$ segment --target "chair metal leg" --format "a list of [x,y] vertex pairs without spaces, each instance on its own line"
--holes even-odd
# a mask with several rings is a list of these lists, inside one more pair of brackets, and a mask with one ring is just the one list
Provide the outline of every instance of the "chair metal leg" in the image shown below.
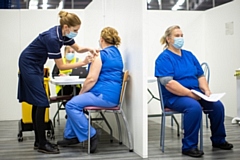
[[127,121],[126,117],[122,109],[120,109],[120,112],[123,118],[124,122],[128,135],[129,147],[129,151],[132,152],[133,152],[133,146],[131,134],[128,122]]
[[174,115],[171,116],[173,120],[174,120],[177,126],[177,135],[179,138],[180,134],[180,129],[179,124],[176,119]]
[[60,106],[59,103],[57,103],[58,108],[53,118],[53,125],[55,128],[55,120],[57,115],[58,117],[58,123],[60,126],[60,122],[59,118],[60,120],[59,113],[62,103]]
[[208,128],[208,114],[206,114],[206,128]]
[[59,112],[61,109],[62,104],[63,106],[62,101],[60,105],[60,102],[58,102],[58,115],[57,113],[58,117],[58,120],[57,118],[58,124],[59,126],[60,124],[60,116]]
[[173,116],[175,115],[172,115],[171,118],[171,127],[173,127]]
[[88,124],[88,154],[90,154],[90,137],[91,139],[90,134],[90,128],[91,124],[90,126],[91,122],[91,112],[89,112],[88,119],[89,123]]
[[113,136],[112,129],[108,122],[106,118],[102,112],[100,112],[100,114],[105,122],[110,131],[111,138],[110,141],[112,144],[113,140]]
[[162,133],[164,128],[163,127],[163,113],[162,115],[161,121],[161,125],[160,138],[160,148],[162,146],[162,142],[163,138],[162,137],[163,133]]
[[166,116],[164,113],[162,116],[162,131],[161,131],[162,133],[161,137],[162,139],[160,143],[161,143],[162,151],[164,154],[164,148],[165,134],[165,120]]
[[118,115],[119,114],[115,112],[115,114],[114,112],[117,123],[118,127],[119,139],[119,143],[121,146],[122,142],[122,134],[120,122]]

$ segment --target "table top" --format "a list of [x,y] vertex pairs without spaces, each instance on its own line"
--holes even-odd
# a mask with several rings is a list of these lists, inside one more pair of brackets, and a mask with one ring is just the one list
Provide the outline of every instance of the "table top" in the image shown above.
[[157,81],[157,78],[155,77],[148,77],[147,79],[148,83],[152,83]]
[[57,85],[72,85],[83,84],[86,78],[81,78],[79,79],[71,79],[67,80],[57,79],[52,79],[51,78],[50,83]]
[[[49,81],[53,84],[58,85],[70,85],[83,84],[85,80],[85,78],[81,78],[79,79],[71,79],[66,81],[66,80],[56,79],[52,79]],[[148,83],[152,83],[157,81],[157,78],[155,77],[148,77],[147,79]]]

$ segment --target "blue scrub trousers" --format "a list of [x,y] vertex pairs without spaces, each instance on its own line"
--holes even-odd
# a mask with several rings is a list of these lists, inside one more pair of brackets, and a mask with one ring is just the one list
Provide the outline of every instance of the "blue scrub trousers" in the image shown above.
[[[84,107],[89,106],[96,106],[108,108],[113,107],[118,105],[104,100],[102,99],[102,95],[96,96],[92,93],[91,92],[87,92],[80,95],[78,95],[74,97],[69,101],[67,103],[65,107],[68,116],[64,132],[64,138],[65,138],[69,139],[78,137],[79,142],[82,142],[88,139],[88,120],[83,112]],[[90,127],[90,136],[92,137],[96,134],[96,130],[92,127]]]
[[197,148],[198,142],[198,136],[201,122],[202,118],[202,110],[207,110],[203,112],[210,114],[209,115],[210,122],[211,126],[210,127],[212,136],[210,138],[213,144],[220,144],[225,142],[226,132],[225,133],[224,120],[224,108],[223,104],[219,101],[215,102],[209,102],[202,99],[198,101],[192,98],[188,97],[179,97],[173,104],[167,103],[166,106],[171,109],[175,110],[181,113],[184,113],[184,137],[182,140],[182,145],[183,143],[182,150],[185,151],[193,148]]

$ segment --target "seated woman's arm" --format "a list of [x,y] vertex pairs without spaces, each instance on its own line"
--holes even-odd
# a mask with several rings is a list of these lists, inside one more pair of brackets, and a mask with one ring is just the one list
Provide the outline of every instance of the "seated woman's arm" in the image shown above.
[[205,76],[202,76],[198,78],[199,83],[199,87],[202,92],[206,94],[204,95],[210,96],[211,92],[210,90],[206,79]]
[[79,94],[80,94],[84,93],[88,91],[95,85],[97,81],[102,67],[102,63],[101,59],[100,54],[96,56],[95,57],[95,58],[93,62],[91,63],[88,75]]
[[181,85],[181,84],[174,80],[170,80],[165,86],[168,91],[176,95],[181,96],[187,96],[195,99],[198,100],[201,98],[191,92],[189,89]]

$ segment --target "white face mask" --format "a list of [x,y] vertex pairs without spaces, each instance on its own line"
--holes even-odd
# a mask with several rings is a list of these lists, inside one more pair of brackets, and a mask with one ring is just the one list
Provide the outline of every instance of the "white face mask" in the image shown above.
[[72,52],[66,54],[66,59],[70,61],[74,58],[74,53],[70,53]]
[[102,50],[102,47],[99,39],[98,44],[99,42],[99,46]]
[[70,31],[70,33],[66,34],[67,37],[71,39],[76,37],[77,35],[77,33],[75,32]]
[[177,49],[181,49],[183,47],[184,41],[183,37],[175,37],[174,40],[173,46]]

